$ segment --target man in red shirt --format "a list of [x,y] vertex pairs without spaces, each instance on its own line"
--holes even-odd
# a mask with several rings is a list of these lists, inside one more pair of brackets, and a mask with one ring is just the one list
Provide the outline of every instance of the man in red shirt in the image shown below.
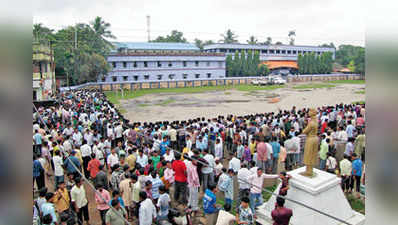
[[267,146],[264,142],[264,141],[258,138],[257,137],[257,141],[259,141],[257,144],[257,165],[258,167],[263,169],[263,171],[266,171],[267,167],[267,162],[268,158],[267,151]]
[[94,180],[97,174],[100,170],[99,168],[101,164],[99,160],[94,156],[96,156],[95,153],[92,153],[91,155],[91,159],[88,164],[87,170],[90,172],[90,176],[92,180]]
[[[186,204],[187,201],[186,197],[187,183],[187,169],[185,163],[181,160],[179,159],[172,162],[172,169],[174,170],[175,174],[175,178],[174,197],[175,201],[177,201],[181,204]],[[181,195],[181,201],[178,200]]]
[[277,200],[275,209],[272,211],[271,215],[274,222],[273,225],[289,225],[290,218],[291,218],[293,214],[291,209],[286,208],[284,207],[285,199],[281,198],[282,197],[277,197]]

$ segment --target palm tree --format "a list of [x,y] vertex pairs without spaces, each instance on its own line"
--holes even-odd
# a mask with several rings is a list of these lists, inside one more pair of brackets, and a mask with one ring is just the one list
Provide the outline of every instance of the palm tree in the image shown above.
[[227,43],[236,43],[238,42],[236,38],[238,37],[229,29],[228,29],[225,34],[222,34],[220,35],[224,38],[220,40],[220,42]]
[[289,40],[289,44],[292,45],[294,45],[295,38],[296,34],[295,30],[291,30],[290,32],[289,30],[288,36]]
[[110,24],[110,23],[105,22],[101,17],[97,16],[94,21],[90,22],[90,23],[92,26],[97,35],[101,36],[103,38],[109,38],[114,39],[116,38],[109,29],[111,25]]
[[35,40],[48,40],[52,34],[53,30],[48,28],[44,26],[43,25],[42,23],[38,23],[33,25],[33,36]]
[[255,36],[250,36],[248,41],[247,39],[247,43],[250,44],[254,45],[258,43],[258,41],[256,37]]

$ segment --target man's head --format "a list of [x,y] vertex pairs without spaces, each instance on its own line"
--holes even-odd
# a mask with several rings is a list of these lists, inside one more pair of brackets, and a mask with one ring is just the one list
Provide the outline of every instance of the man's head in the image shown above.
[[258,168],[257,171],[257,175],[260,176],[261,176],[263,172],[262,168]]
[[65,188],[65,182],[63,181],[59,181],[57,186],[58,188],[59,189],[64,190]]
[[118,209],[120,208],[120,203],[118,199],[113,199],[111,204],[113,208]]
[[76,185],[79,187],[82,185],[82,181],[81,177],[77,176],[74,180]]
[[283,207],[285,202],[285,199],[278,196],[276,200],[276,203],[278,207]]
[[216,185],[210,184],[208,185],[208,189],[214,193],[216,193],[218,190]]
[[46,192],[45,198],[47,202],[52,202],[53,200],[54,194],[52,192],[48,192],[47,194]]
[[141,191],[139,194],[140,200],[143,201],[147,199],[147,195],[145,191]]
[[241,204],[242,208],[248,208],[249,204],[250,201],[248,197],[243,197],[241,200]]

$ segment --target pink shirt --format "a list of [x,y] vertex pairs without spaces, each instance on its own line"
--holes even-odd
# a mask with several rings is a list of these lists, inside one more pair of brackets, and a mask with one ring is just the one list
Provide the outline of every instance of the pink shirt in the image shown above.
[[257,160],[264,161],[268,160],[267,159],[267,147],[265,143],[263,142],[259,142],[257,145]]
[[269,178],[278,178],[279,176],[278,174],[272,175],[274,174],[267,174],[263,173],[260,177],[256,174],[255,175],[251,175],[248,179],[248,180],[252,186],[250,190],[251,193],[256,194],[260,194],[262,190],[263,184],[264,179]]
[[164,172],[164,179],[168,181],[171,185],[172,182],[173,184],[175,180],[174,173],[175,173],[172,169],[166,168]]
[[187,167],[187,177],[188,187],[200,187],[199,179],[197,171],[197,167],[191,163],[189,163]]
[[[108,204],[111,199],[109,192],[107,190],[103,189],[102,192],[97,191],[101,194],[100,195],[98,193],[95,194],[95,200],[97,204],[97,209],[100,210],[105,210],[110,208]],[[102,198],[99,196],[101,195],[102,197]],[[106,201],[102,200],[105,199]]]

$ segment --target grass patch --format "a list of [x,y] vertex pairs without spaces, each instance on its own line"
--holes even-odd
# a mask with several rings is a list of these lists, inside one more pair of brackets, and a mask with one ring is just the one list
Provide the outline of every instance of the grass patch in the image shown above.
[[355,101],[351,103],[353,104],[357,104],[364,105],[365,103],[365,101]]
[[[120,100],[125,99],[130,99],[140,97],[148,94],[171,93],[202,93],[212,91],[222,91],[235,89],[235,90],[248,92],[258,90],[274,90],[283,87],[283,85],[261,86],[256,86],[248,84],[243,84],[239,85],[215,86],[194,87],[172,88],[163,88],[145,89],[132,91],[128,90],[129,91],[124,91],[124,97],[122,97],[120,92],[110,91],[106,91],[105,93],[109,101],[115,104],[120,104]],[[171,104],[170,103],[164,104]]]
[[231,92],[224,92],[225,95],[231,95]]
[[352,194],[348,194],[350,195],[347,195],[347,199],[349,202],[353,210],[354,210],[362,214],[365,214],[365,206],[364,202],[359,199],[358,199],[354,196]]
[[362,91],[356,91],[355,94],[365,94],[365,90],[360,90]]
[[165,106],[169,104],[173,103],[177,100],[173,99],[169,99],[165,100],[155,105],[161,106]]
[[340,84],[365,84],[365,80],[337,80],[333,81],[327,81],[327,83]]
[[[266,202],[271,198],[272,194],[265,191],[263,191],[262,194],[264,202]],[[269,191],[274,192],[277,187],[277,185],[274,185],[272,186],[264,188],[267,189]]]
[[326,88],[331,88],[337,86],[332,84],[318,83],[314,83],[312,84],[306,84],[293,86],[293,89],[309,89]]
[[138,104],[139,107],[146,107],[151,105],[149,104],[141,103],[143,104]]

